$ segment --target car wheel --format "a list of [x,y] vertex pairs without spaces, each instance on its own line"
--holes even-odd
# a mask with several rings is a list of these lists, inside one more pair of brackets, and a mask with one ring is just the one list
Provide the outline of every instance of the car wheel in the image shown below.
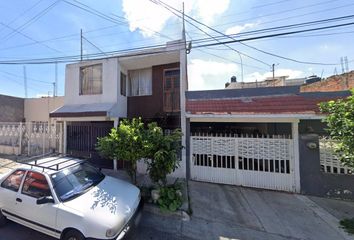
[[4,226],[6,224],[7,220],[7,219],[2,213],[0,208],[0,227]]
[[85,240],[85,238],[79,231],[73,230],[71,230],[67,232],[64,236],[63,240]]

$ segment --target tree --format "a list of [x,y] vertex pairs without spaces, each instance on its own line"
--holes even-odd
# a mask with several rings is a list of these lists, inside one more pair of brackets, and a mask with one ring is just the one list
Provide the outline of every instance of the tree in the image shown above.
[[343,162],[344,165],[354,168],[354,89],[351,90],[352,95],[345,99],[341,99],[334,101],[325,102],[320,104],[320,108],[321,112],[328,114],[323,121],[327,124],[328,128],[326,129],[333,140],[336,140],[338,143],[335,150],[338,154],[339,159]]
[[133,182],[136,183],[136,173],[137,163],[140,159],[144,157],[144,125],[140,118],[139,119],[125,120],[121,121],[119,127],[111,129],[111,131],[108,136],[98,139],[97,148],[101,155],[108,158],[112,159],[117,159],[129,161],[129,165],[127,171]]
[[182,132],[178,129],[174,131],[170,134],[164,134],[162,129],[154,122],[149,124],[145,134],[145,155],[147,166],[147,170],[152,181],[159,184],[166,185],[167,181],[166,182],[167,175],[175,171],[179,166],[179,160],[180,162],[179,153],[182,148],[181,141]]
[[162,128],[158,126],[156,122],[151,123],[145,128],[141,118],[135,119],[129,120],[123,120],[118,127],[112,129],[108,136],[98,139],[97,147],[96,148],[102,156],[112,159],[117,159],[129,161],[130,165],[127,169],[128,173],[132,179],[132,180],[136,185],[136,172],[137,162],[143,158],[147,164],[147,170],[152,181],[158,183],[166,184],[166,176],[174,171],[179,165],[179,153],[181,149],[181,134],[180,130],[176,130],[170,134],[164,134]]

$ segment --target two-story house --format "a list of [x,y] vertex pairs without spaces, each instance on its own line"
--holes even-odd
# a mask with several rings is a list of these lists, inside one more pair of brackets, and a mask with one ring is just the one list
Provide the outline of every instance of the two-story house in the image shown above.
[[165,47],[142,50],[96,60],[89,60],[66,65],[64,105],[49,114],[53,120],[64,122],[64,129],[66,153],[78,156],[90,157],[97,163],[104,167],[112,167],[111,161],[101,159],[95,150],[95,145],[98,137],[107,135],[111,128],[118,125],[120,119],[140,117],[146,122],[156,121],[166,130],[181,128],[181,106],[184,102],[184,94],[180,94],[186,87],[186,55],[183,41],[167,42]]

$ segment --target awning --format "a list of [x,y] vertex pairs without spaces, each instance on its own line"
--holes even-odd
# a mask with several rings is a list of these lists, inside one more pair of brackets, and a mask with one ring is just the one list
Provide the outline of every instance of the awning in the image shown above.
[[98,116],[102,117],[115,117],[118,108],[118,104],[116,103],[93,103],[91,104],[75,104],[65,105],[55,110],[50,113],[50,117],[94,117]]

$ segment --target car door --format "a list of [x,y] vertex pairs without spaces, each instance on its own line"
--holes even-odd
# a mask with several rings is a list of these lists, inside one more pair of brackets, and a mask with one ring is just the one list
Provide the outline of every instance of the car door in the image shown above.
[[57,203],[53,203],[37,204],[37,200],[42,197],[53,197],[48,180],[44,174],[38,172],[32,171],[28,171],[22,185],[21,191],[19,191],[16,198],[18,202],[17,213],[26,223],[30,227],[47,234],[55,237],[60,236],[60,232],[56,228]]
[[17,170],[12,173],[5,179],[1,182],[0,189],[0,207],[5,215],[9,216],[11,218],[13,214],[16,214],[17,204],[16,198],[26,171],[24,170]]

